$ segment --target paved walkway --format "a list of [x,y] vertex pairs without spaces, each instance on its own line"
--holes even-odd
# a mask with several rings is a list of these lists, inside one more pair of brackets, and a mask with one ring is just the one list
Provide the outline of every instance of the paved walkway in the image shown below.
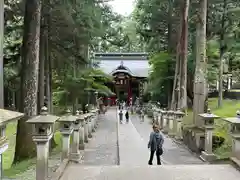
[[138,166],[147,164],[148,160],[149,153],[147,148],[147,144],[144,142],[134,126],[130,119],[129,123],[123,122],[123,124],[119,124],[119,147],[120,165],[123,166],[134,165]]
[[[152,130],[152,126],[150,124],[150,119],[146,118],[144,122],[140,122],[140,121],[137,115],[132,115],[128,124],[127,124],[123,120],[123,124],[119,124],[119,143],[120,161],[120,165],[147,165],[149,157],[149,149],[148,151],[147,146],[149,139],[149,135]],[[172,141],[172,139],[164,136],[164,140],[165,138],[163,149],[164,149],[164,153],[162,157],[162,164],[204,164],[199,158],[195,156],[191,153],[183,146],[179,145]]]
[[240,176],[240,172],[228,165],[170,165],[158,166],[140,167],[132,166],[134,167],[124,166],[108,166],[100,167],[102,166],[88,167],[84,167],[80,168],[75,164],[68,168],[66,173],[62,176],[61,180],[147,180],[145,179],[154,180],[239,180]]
[[117,165],[119,160],[118,156],[117,137],[117,128],[116,113],[111,110],[105,114],[101,114],[98,123],[98,127],[95,133],[93,133],[93,136],[85,146],[85,150],[82,165],[91,165],[89,166],[96,165]]
[[[194,155],[183,145],[176,144],[172,139],[167,137],[168,136],[164,136],[164,143],[163,148],[164,152],[162,158],[163,164],[203,164],[203,163],[199,158]],[[137,115],[132,115],[131,118],[131,120],[133,124],[137,131],[140,135],[145,144],[145,148],[146,147],[149,139],[149,135],[152,130],[152,126],[150,123],[150,119],[146,117],[144,122],[140,122],[140,121]]]

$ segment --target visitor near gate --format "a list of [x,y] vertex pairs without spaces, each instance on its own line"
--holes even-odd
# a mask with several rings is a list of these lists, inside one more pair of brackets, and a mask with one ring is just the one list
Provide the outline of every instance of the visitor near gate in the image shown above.
[[141,122],[144,122],[144,115],[145,117],[144,112],[143,108],[141,108],[140,113],[140,118]]
[[129,115],[128,108],[125,113],[126,122],[128,123],[129,121]]
[[122,110],[120,110],[119,115],[119,120],[121,124],[123,119],[123,114]]

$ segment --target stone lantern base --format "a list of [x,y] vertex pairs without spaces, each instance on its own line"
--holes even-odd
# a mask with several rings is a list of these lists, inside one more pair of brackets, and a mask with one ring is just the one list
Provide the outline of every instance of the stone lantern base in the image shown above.
[[240,168],[240,159],[239,159],[235,157],[230,157],[231,162],[238,168]]
[[79,145],[79,150],[84,150],[85,149],[85,145],[86,144],[82,143],[80,144]]
[[79,153],[71,153],[70,156],[70,161],[77,163],[79,163],[80,162],[82,157],[81,154],[82,153],[77,152]]
[[210,154],[204,151],[202,151],[200,157],[203,161],[208,161],[209,162],[213,161],[217,159],[215,155],[216,154],[211,153],[213,154]]

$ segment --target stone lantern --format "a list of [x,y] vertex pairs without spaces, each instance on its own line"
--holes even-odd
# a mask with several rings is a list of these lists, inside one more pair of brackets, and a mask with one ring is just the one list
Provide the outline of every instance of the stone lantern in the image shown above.
[[92,116],[91,115],[92,122],[91,126],[92,124],[92,132],[96,132],[95,127],[96,129],[96,110],[91,110],[90,112]]
[[170,110],[168,112],[167,110],[168,118],[168,125],[167,132],[169,136],[173,137],[174,135],[173,127],[174,123],[174,111]]
[[204,122],[204,126],[203,127],[205,131],[205,151],[202,151],[200,157],[204,160],[209,161],[211,161],[217,158],[215,156],[213,153],[212,148],[213,144],[212,140],[214,127],[214,119],[220,118],[220,117],[213,114],[212,115],[210,108],[209,110],[208,108],[207,113],[199,114],[199,115]]
[[235,163],[239,162],[240,158],[240,114],[238,110],[237,112],[237,116],[235,117],[231,117],[223,119],[228,122],[229,124],[230,122],[230,133],[232,137],[232,155],[231,160],[235,162]]
[[161,110],[159,109],[157,109],[157,123],[160,127],[162,125],[161,122]]
[[175,116],[174,125],[174,129],[173,127],[175,134],[175,139],[177,140],[181,140],[183,139],[182,134],[182,121],[185,114],[185,113],[180,110],[181,109],[176,109],[178,110],[174,112]]
[[8,148],[8,143],[6,135],[6,124],[12,121],[18,120],[19,119],[25,115],[22,113],[17,112],[13,111],[6,110],[4,109],[0,109],[0,161],[1,159],[0,166],[0,179],[2,179],[2,153],[4,153]]
[[79,111],[76,111],[75,120],[73,124],[73,140],[71,150],[70,156],[70,160],[73,162],[79,163],[81,159],[79,148],[79,138],[80,134],[79,132],[81,124],[80,125]]
[[94,127],[94,131],[97,127],[98,113],[98,109],[94,109],[90,112],[93,113]]
[[60,131],[62,135],[62,160],[63,160],[69,157],[70,147],[70,137],[73,131],[73,124],[76,120],[76,117],[72,115],[70,110],[67,110],[67,114],[66,115],[61,117],[58,121],[60,122]]
[[95,98],[95,106],[98,107],[99,107],[98,100],[98,92],[96,91],[94,92]]
[[37,153],[36,172],[36,180],[46,180],[48,176],[48,164],[49,146],[49,142],[53,135],[54,134],[53,129],[54,124],[59,118],[60,117],[48,114],[48,110],[47,107],[43,107],[39,116],[36,116],[28,120],[27,123],[33,124],[32,125],[32,136],[33,140],[36,144],[37,149]]
[[165,134],[167,131],[167,121],[168,117],[166,109],[164,109],[161,111],[162,117],[162,123],[163,121],[162,125],[163,131]]
[[153,112],[153,123],[158,125],[158,121],[157,118],[158,120],[157,108],[155,107],[154,106],[152,110]]
[[88,113],[87,116],[88,116],[87,121],[88,119],[88,138],[92,138],[92,122],[93,124],[92,119],[92,113]]
[[165,112],[161,109],[159,109],[159,123],[161,130],[163,127],[163,112]]
[[84,150],[85,149],[84,138],[85,129],[84,128],[85,124],[84,119],[84,115],[82,114],[81,113],[79,117],[78,117],[80,121],[80,125],[79,136],[79,148],[80,150]]
[[88,114],[84,114],[84,142],[87,143],[88,143]]

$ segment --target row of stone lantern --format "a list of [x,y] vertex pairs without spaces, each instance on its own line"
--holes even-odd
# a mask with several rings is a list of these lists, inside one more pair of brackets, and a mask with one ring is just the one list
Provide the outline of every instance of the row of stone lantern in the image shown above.
[[[169,112],[166,109],[162,110],[158,110],[158,116],[157,120],[159,120],[159,125],[163,128],[162,131],[163,133],[168,134],[168,136],[176,139],[177,140],[181,140],[183,139],[182,132],[182,121],[185,114],[179,109],[176,111],[169,110]],[[200,118],[204,121],[202,129],[203,129],[204,136],[205,142],[204,151],[202,151],[201,156],[202,159],[209,161],[213,160],[215,157],[212,151],[212,143],[214,124],[214,119],[219,118],[219,117],[211,113],[210,109],[208,109],[208,112],[203,114],[199,114]]]
[[179,110],[175,111],[170,110],[168,111],[165,109],[154,109],[153,116],[153,121],[157,124],[162,128],[162,132],[169,135],[171,137],[173,137],[179,140],[183,139],[182,138],[182,120],[184,116],[184,114],[183,112]]
[[[178,109],[177,111],[170,111],[172,110],[167,111],[166,109],[161,110],[161,109],[154,110],[158,113],[157,114],[154,118],[154,122],[160,125],[162,128],[163,133],[167,134],[171,137],[173,137],[178,140],[182,140],[182,120],[185,114]],[[200,124],[204,124],[198,129],[202,129],[202,133],[204,138],[204,151],[202,151],[200,156],[203,160],[210,161],[216,159],[216,156],[214,155],[212,147],[213,147],[213,140],[214,122],[215,120],[220,118],[220,117],[213,114],[210,109],[209,110],[208,108],[207,113],[199,114],[199,120],[203,122]],[[232,153],[231,160],[234,162],[239,164],[240,158],[240,112],[237,112],[237,117],[223,118],[224,122],[225,120],[230,126],[230,133],[232,137]],[[197,142],[198,145],[201,142]],[[198,139],[200,138],[195,138]]]
[[[60,123],[60,131],[62,135],[62,161],[67,160],[77,163],[79,163],[81,159],[81,155],[80,150],[84,150],[85,145],[84,143],[88,142],[88,139],[92,137],[92,133],[94,132],[97,125],[98,114],[98,110],[93,110],[87,114],[83,114],[82,112],[77,111],[75,115],[71,114],[70,110],[67,110],[66,114],[60,117],[47,114],[47,108],[43,107],[40,115],[32,118],[27,121],[28,123],[32,124],[33,130],[32,137],[33,135],[33,140],[36,144],[37,148],[37,153],[36,176],[36,180],[43,180],[47,179],[48,175],[48,164],[49,144],[50,140],[53,136],[54,132],[53,131],[53,127],[56,121]],[[69,143],[72,135],[72,143]]]
[[[214,122],[216,119],[220,119],[220,117],[212,113],[210,109],[209,110],[208,108],[207,113],[199,114],[199,120],[202,121],[202,127],[199,127],[202,129],[204,138],[204,151],[201,151],[200,159],[207,161],[212,161],[216,159],[216,157],[214,153],[213,152],[213,136],[214,126]],[[240,157],[240,117],[237,115],[236,117],[222,118],[221,119],[228,123],[230,126],[230,132],[229,132],[232,137],[232,154],[230,158],[231,160],[239,165]]]
[[[214,122],[215,120],[220,118],[220,117],[211,113],[210,109],[208,109],[207,113],[199,114],[200,118],[203,122],[204,136],[205,141],[204,146],[204,151],[201,152],[201,156],[200,156],[203,160],[210,161],[215,160],[216,158],[216,156],[214,155],[212,147],[213,147],[213,140]],[[231,160],[239,165],[240,157],[240,118],[237,113],[237,117],[221,118],[230,125],[230,132],[229,132],[232,138],[232,154],[230,158]]]
[[230,124],[230,134],[232,138],[232,153],[231,160],[239,166],[240,166],[240,115],[238,110],[235,117],[224,118],[224,120]]

